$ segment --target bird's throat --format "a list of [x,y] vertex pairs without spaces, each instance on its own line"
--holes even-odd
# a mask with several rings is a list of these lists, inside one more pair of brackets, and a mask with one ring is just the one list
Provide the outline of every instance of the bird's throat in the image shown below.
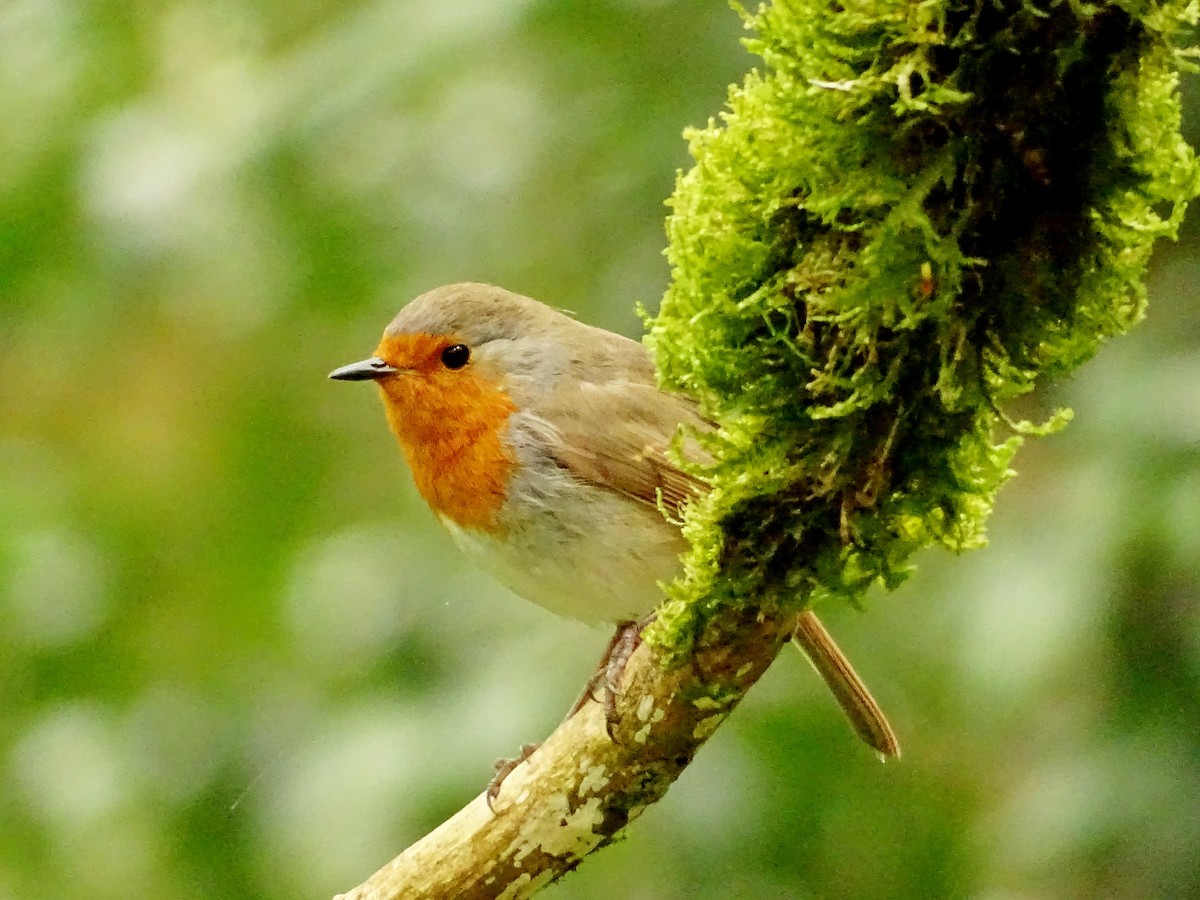
[[505,500],[506,490],[515,462],[505,440],[509,417],[516,409],[510,398],[496,387],[471,377],[448,378],[440,373],[431,377],[400,378],[382,387],[388,421],[406,456],[418,491],[438,516],[447,518],[462,527],[496,533],[502,530],[496,516]]

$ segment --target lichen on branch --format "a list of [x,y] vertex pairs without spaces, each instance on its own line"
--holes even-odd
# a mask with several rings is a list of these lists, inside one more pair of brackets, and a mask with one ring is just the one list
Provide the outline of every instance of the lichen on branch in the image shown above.
[[707,440],[717,462],[703,471],[715,489],[690,511],[686,528],[694,548],[651,637],[662,648],[682,653],[714,610],[745,601],[798,605],[836,596],[855,602],[874,583],[895,587],[909,573],[913,552],[933,542],[957,551],[981,545],[988,515],[1024,433],[1046,430],[1008,419],[1005,406],[1045,378],[1064,375],[1144,315],[1144,272],[1154,239],[1173,234],[1200,182],[1194,154],[1180,136],[1179,72],[1189,61],[1197,8],[1192,3],[844,2],[789,0],[742,13],[764,66],[732,89],[722,118],[688,134],[695,167],[679,177],[668,222],[673,280],[648,336],[665,386],[696,395],[723,430]]

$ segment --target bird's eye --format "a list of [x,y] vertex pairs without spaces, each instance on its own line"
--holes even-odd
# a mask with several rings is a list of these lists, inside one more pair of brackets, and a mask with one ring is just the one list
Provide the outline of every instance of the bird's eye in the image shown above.
[[470,350],[465,344],[456,344],[445,348],[441,354],[441,361],[448,369],[455,370],[459,369],[466,365],[470,357]]

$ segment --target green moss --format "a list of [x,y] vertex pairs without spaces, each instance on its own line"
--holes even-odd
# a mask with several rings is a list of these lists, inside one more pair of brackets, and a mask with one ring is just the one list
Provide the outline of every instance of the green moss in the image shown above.
[[873,583],[893,587],[906,577],[914,551],[933,542],[957,551],[982,545],[988,516],[1022,437],[1038,428],[1006,419],[1004,405],[1046,377],[1064,375],[1144,315],[1144,272],[1154,239],[1173,234],[1200,182],[1194,154],[1180,137],[1177,81],[1197,11],[1188,3],[841,2],[792,0],[744,14],[764,66],[731,90],[722,120],[688,133],[695,167],[679,177],[667,226],[673,279],[648,337],[665,385],[697,396],[724,428],[709,444],[718,462],[705,472],[715,490],[690,511],[686,528],[694,546],[651,639],[681,651],[716,608],[736,603],[801,604],[837,597],[855,602]]

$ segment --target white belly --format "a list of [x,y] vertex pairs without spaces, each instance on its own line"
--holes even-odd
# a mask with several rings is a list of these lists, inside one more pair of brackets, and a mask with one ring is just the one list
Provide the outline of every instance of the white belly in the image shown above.
[[554,613],[591,623],[639,619],[663,600],[659,582],[672,580],[679,572],[679,555],[686,546],[681,534],[654,509],[643,507],[601,489],[571,485],[580,500],[565,511],[559,503],[519,517],[506,517],[507,532],[503,539],[484,532],[465,529],[443,518],[444,523],[457,543],[479,565],[516,593]]

